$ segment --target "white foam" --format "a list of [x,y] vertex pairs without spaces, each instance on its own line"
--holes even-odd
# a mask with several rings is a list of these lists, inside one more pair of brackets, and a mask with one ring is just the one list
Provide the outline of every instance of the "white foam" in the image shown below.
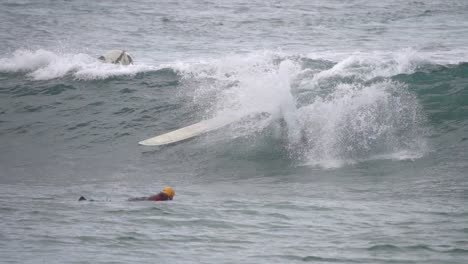
[[[414,63],[427,62],[427,63],[444,65],[451,64],[456,64],[468,61],[468,48],[462,47],[456,49],[438,50],[420,48],[420,49],[408,47],[403,49],[393,50],[384,50],[360,51],[359,50],[353,51],[324,51],[308,53],[304,56],[313,59],[323,59],[338,62],[343,61],[350,57],[366,58],[366,59],[375,61],[385,67],[385,64],[399,65],[404,66],[408,63]],[[406,73],[404,72],[396,72],[399,73]]]
[[308,164],[326,167],[337,167],[359,161],[387,157],[420,157],[425,151],[424,128],[424,118],[416,96],[403,84],[384,79],[402,73],[411,74],[419,65],[428,63],[427,59],[418,52],[409,49],[389,54],[373,53],[354,53],[339,60],[331,67],[323,70],[323,60],[320,67],[303,64],[308,57],[292,56],[279,51],[265,51],[246,54],[231,54],[220,58],[196,60],[156,66],[138,65],[123,66],[103,63],[86,54],[56,53],[44,50],[18,50],[10,57],[0,59],[0,72],[24,72],[34,80],[46,80],[70,75],[78,79],[102,79],[118,75],[131,75],[164,67],[172,67],[183,76],[181,93],[191,95],[194,103],[200,108],[204,118],[217,117],[247,116],[253,113],[268,112],[271,117],[260,122],[244,122],[232,130],[231,137],[237,137],[258,133],[268,127],[274,127],[273,122],[283,118],[286,145],[291,155]]
[[47,80],[64,77],[69,74],[78,79],[90,80],[91,79],[103,79],[114,76],[129,75],[133,75],[141,72],[157,70],[159,68],[152,66],[139,64],[126,66],[102,63],[95,58],[89,55],[81,53],[76,54],[68,53],[55,53],[47,50],[39,49],[34,51],[21,49],[14,52],[10,57],[0,58],[0,72],[25,72],[31,78],[35,80]]
[[[412,157],[420,157],[425,150],[425,143],[423,129],[424,118],[416,96],[408,91],[405,85],[387,80],[365,84],[376,77],[388,77],[401,73],[411,73],[422,63],[428,62],[412,51],[402,52],[384,60],[380,55],[374,58],[372,54],[354,54],[340,61],[328,70],[303,68],[302,62],[281,52],[265,51],[243,55],[230,55],[222,58],[188,63],[179,62],[173,66],[185,76],[187,90],[192,90],[194,102],[204,108],[207,115],[222,116],[233,112],[246,115],[257,112],[268,112],[274,116],[284,118],[287,132],[287,146],[292,156],[302,159],[305,163],[325,167],[337,167],[359,161],[400,153],[411,153]],[[317,95],[308,103],[299,107],[296,101],[298,95],[292,94],[299,85],[302,91],[308,90]],[[269,124],[250,122],[248,129],[242,124],[241,135],[257,132],[266,128]],[[352,83],[342,82],[341,77],[352,77]],[[333,87],[329,91],[323,91],[323,83]],[[269,122],[276,122],[272,117]],[[313,74],[303,74],[309,71]]]
[[322,71],[315,75],[313,79],[309,80],[308,85],[314,86],[327,81],[331,78],[342,77],[352,77],[361,81],[367,81],[377,77],[388,77],[400,74],[408,74],[413,73],[418,66],[430,62],[413,49],[406,49],[396,53],[390,53],[392,54],[375,52],[369,53],[356,52],[343,58],[339,61],[330,69]]
[[422,155],[426,149],[423,124],[424,118],[416,97],[407,91],[406,87],[399,83],[385,81],[366,86],[351,84],[340,84],[332,94],[323,98],[319,97],[311,104],[299,109],[298,114],[305,140],[299,145],[293,144],[298,151],[306,156],[308,161],[312,164],[322,164],[326,166],[338,165],[372,159],[385,153],[410,153],[414,156]]

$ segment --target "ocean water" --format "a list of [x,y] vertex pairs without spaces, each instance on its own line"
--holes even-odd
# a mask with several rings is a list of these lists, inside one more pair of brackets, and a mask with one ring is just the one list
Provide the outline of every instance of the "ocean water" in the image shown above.
[[[468,263],[468,1],[427,1],[246,1],[242,0],[198,1],[62,1],[2,0],[0,6],[0,263],[420,263]],[[230,119],[234,114],[247,117],[223,128],[186,141],[159,147],[138,146],[138,141],[210,118]],[[115,47],[132,53],[136,64],[127,66],[100,63],[96,58]],[[128,202],[128,198],[156,194],[166,185],[173,186],[177,194],[172,202]],[[78,203],[80,195],[96,200]]]

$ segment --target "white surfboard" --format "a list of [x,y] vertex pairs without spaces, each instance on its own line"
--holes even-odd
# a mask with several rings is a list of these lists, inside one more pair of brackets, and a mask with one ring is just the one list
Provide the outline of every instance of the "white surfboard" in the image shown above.
[[212,131],[223,127],[232,123],[240,119],[240,118],[233,119],[223,118],[224,119],[217,118],[205,120],[164,134],[151,138],[144,140],[139,142],[140,145],[149,146],[155,146],[164,145],[168,144],[173,143],[187,139]]
[[211,119],[202,121],[161,135],[144,140],[139,142],[140,145],[149,146],[157,146],[169,144],[177,142],[194,137],[198,136],[203,134],[223,127],[238,121],[244,118],[256,116],[260,115],[265,117],[270,115],[266,113],[259,113],[255,114],[251,114],[244,116],[239,116],[227,118],[228,117],[218,117]]
[[127,52],[123,50],[111,50],[106,53],[98,58],[100,60],[106,63],[119,64],[124,65],[128,65],[133,64],[133,60],[131,55]]

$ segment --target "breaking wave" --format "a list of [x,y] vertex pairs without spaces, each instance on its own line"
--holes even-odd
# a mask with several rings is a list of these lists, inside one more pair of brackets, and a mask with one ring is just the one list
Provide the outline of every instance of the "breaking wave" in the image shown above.
[[49,80],[70,75],[77,79],[82,80],[105,79],[110,77],[126,75],[134,75],[140,72],[158,70],[151,66],[138,64],[126,66],[102,63],[95,58],[87,54],[80,53],[76,54],[70,53],[55,53],[51,51],[40,49],[32,51],[32,50],[21,49],[16,51],[9,57],[0,58],[0,72],[8,73],[23,72],[30,78],[34,80]]
[[206,117],[229,115],[233,112],[247,114],[265,112],[270,113],[270,118],[261,122],[250,121],[246,129],[245,123],[234,125],[231,133],[233,137],[245,136],[280,127],[277,137],[282,141],[290,156],[303,163],[325,167],[335,167],[364,160],[388,158],[393,159],[414,159],[423,156],[427,149],[426,137],[428,132],[425,115],[416,94],[408,89],[408,84],[390,79],[397,74],[410,74],[428,62],[418,57],[397,56],[386,60],[364,56],[353,55],[337,63],[331,61],[319,60],[267,51],[243,56],[234,55],[216,60],[188,64],[180,63],[173,66],[184,78],[185,90],[192,93],[193,102],[203,108]]
[[[233,54],[211,59],[194,59],[162,65],[138,64],[127,67],[98,62],[94,57],[84,54],[59,54],[44,50],[17,50],[12,56],[0,59],[0,71],[12,78],[23,78],[24,74],[29,81],[26,87],[3,87],[2,93],[20,94],[32,95],[55,96],[80,86],[65,77],[69,76],[77,80],[103,80],[102,85],[121,89],[119,95],[104,95],[132,105],[112,112],[121,113],[127,122],[141,123],[141,114],[153,111],[154,106],[147,100],[154,100],[164,109],[180,109],[167,114],[184,117],[171,120],[171,129],[185,126],[203,119],[215,118],[250,117],[224,128],[221,136],[227,141],[249,139],[249,148],[261,148],[273,142],[282,148],[295,163],[330,168],[363,161],[381,159],[411,160],[421,158],[432,149],[427,138],[454,131],[463,136],[464,116],[467,63],[440,65],[433,59],[413,50],[404,50],[394,53],[354,53],[335,61],[326,56],[289,54],[279,51],[266,51],[243,54]],[[121,128],[129,136],[143,129],[140,125]],[[41,105],[33,107],[34,111],[54,111],[46,101]],[[93,90],[86,90],[87,97],[94,98]],[[111,77],[120,77],[123,82],[117,83]],[[153,128],[156,124],[148,124],[145,129]],[[33,83],[41,79],[40,88]],[[105,93],[115,93],[114,89],[107,89]],[[132,92],[132,99],[124,97]],[[107,120],[103,111],[101,120]],[[452,127],[459,123],[460,130]],[[139,105],[135,105],[134,100],[138,100]],[[112,124],[116,129],[120,124]],[[166,114],[157,112],[158,116]],[[151,73],[135,76],[147,72]]]

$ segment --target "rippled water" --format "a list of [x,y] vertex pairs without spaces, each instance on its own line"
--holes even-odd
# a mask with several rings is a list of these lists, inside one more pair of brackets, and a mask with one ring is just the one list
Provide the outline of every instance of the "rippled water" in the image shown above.
[[[240,1],[142,1],[126,2],[112,1],[86,2],[64,1],[3,1],[0,5],[0,133],[0,258],[2,263],[330,263],[465,263],[468,258],[467,156],[468,120],[468,4],[464,1],[389,1],[381,4],[368,1],[276,1],[262,2]],[[138,141],[213,117],[225,120],[237,115],[248,117],[221,129],[193,139],[162,147],[142,147]],[[134,56],[136,64],[129,66],[103,64],[95,58],[112,48],[124,48]],[[167,184],[173,186],[177,194],[172,202],[128,202],[128,198],[154,194]],[[80,195],[96,200],[78,203]]]

